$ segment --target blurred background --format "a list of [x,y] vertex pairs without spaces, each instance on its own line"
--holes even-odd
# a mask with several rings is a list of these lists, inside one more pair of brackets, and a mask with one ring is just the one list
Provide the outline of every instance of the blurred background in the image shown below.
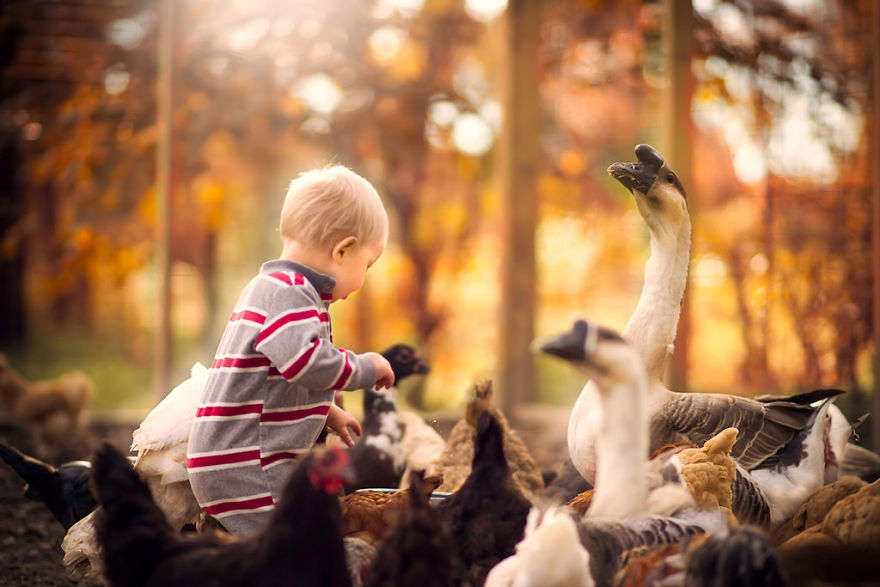
[[[566,366],[530,353],[532,338],[564,330],[579,316],[621,330],[638,302],[649,237],[630,194],[605,172],[612,162],[633,160],[637,143],[655,145],[684,180],[694,229],[689,287],[670,377],[679,389],[752,395],[837,386],[849,392],[837,402],[852,420],[871,410],[874,376],[877,173],[877,5],[871,0],[119,0],[6,0],[0,15],[0,350],[25,377],[39,381],[79,368],[95,381],[94,412],[147,411],[198,362],[209,364],[237,296],[264,261],[279,255],[278,217],[288,182],[301,171],[331,163],[345,164],[374,182],[393,220],[389,246],[357,294],[331,308],[336,344],[363,353],[406,340],[418,347],[434,367],[431,374],[405,393],[408,404],[426,410],[459,409],[475,380],[491,377],[503,406],[542,405],[571,408],[585,381]],[[870,445],[870,424],[858,429]]]

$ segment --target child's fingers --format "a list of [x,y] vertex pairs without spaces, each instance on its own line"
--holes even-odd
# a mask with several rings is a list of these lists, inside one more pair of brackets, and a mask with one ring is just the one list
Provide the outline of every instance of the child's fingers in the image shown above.
[[349,432],[348,431],[347,427],[342,427],[342,429],[338,431],[338,435],[345,444],[350,447],[354,445],[354,441],[353,441]]
[[349,424],[349,426],[355,434],[358,437],[362,436],[362,429],[360,423],[356,420],[352,420]]

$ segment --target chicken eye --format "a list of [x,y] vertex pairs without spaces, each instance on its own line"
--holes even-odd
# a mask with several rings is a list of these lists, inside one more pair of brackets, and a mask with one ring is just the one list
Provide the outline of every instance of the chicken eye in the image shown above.
[[675,177],[673,173],[668,173],[666,178],[668,183],[670,183],[670,184],[675,182]]

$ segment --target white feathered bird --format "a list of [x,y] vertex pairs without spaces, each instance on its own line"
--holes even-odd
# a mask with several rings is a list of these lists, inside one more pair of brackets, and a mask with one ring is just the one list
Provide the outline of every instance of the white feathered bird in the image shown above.
[[[201,511],[190,487],[186,465],[186,452],[190,431],[208,375],[208,369],[198,362],[193,365],[190,378],[177,385],[146,417],[132,435],[131,451],[138,451],[134,461],[134,467],[149,486],[154,500],[164,513],[171,526],[178,529],[195,520]],[[61,546],[65,554],[63,560],[70,574],[75,577],[97,577],[102,573],[101,555],[95,535],[93,512],[69,528]]]

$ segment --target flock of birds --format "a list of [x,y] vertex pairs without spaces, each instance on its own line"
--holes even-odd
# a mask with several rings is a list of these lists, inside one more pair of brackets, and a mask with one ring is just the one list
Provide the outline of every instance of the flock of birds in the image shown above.
[[[789,396],[747,398],[732,394],[681,393],[668,389],[661,379],[676,333],[687,278],[691,230],[685,189],[659,153],[649,145],[638,145],[633,163],[614,163],[608,172],[632,193],[651,236],[643,290],[632,318],[621,333],[580,319],[565,332],[536,341],[536,349],[569,363],[589,380],[571,411],[568,433],[569,461],[558,471],[542,471],[504,415],[492,402],[492,381],[479,381],[461,419],[445,439],[417,413],[397,408],[396,389],[364,392],[363,438],[351,449],[329,440],[318,445],[294,472],[270,521],[258,536],[232,537],[201,512],[189,489],[185,458],[189,430],[208,371],[201,364],[152,411],[133,434],[131,458],[106,443],[91,459],[54,466],[0,444],[0,456],[27,481],[27,497],[43,501],[65,528],[64,561],[73,576],[99,576],[112,586],[227,585],[574,587],[622,585],[751,586],[880,584],[880,456],[850,442],[854,427],[833,403],[841,390],[821,389]],[[418,353],[408,345],[396,345],[384,352],[398,381],[430,371]]]

